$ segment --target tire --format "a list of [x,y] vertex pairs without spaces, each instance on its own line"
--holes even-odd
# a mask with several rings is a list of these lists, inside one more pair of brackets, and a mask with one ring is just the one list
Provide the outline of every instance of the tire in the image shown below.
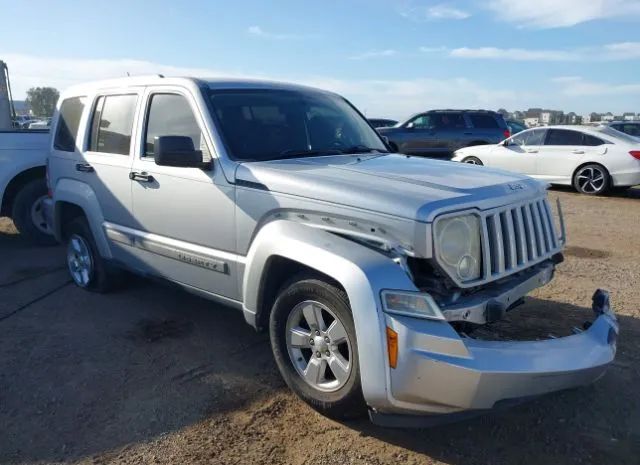
[[478,158],[474,156],[469,156],[462,159],[462,163],[472,164],[476,165],[483,166],[483,162]]
[[573,182],[573,186],[579,193],[589,195],[603,195],[608,192],[611,186],[611,181],[610,176],[606,168],[601,165],[593,163],[581,167],[574,173]]
[[66,256],[67,267],[71,278],[77,286],[88,291],[100,293],[105,293],[115,287],[118,275],[110,270],[106,262],[100,255],[96,246],[94,238],[86,219],[81,216],[70,221],[64,229],[67,249]]
[[47,224],[44,218],[42,211],[43,206],[42,202],[47,196],[47,188],[45,179],[37,179],[29,182],[22,187],[17,193],[14,199],[11,215],[16,228],[27,241],[38,245],[54,245],[56,242],[51,229]]
[[[356,337],[352,314],[345,291],[311,274],[303,274],[295,277],[282,287],[271,312],[269,326],[272,351],[280,372],[286,383],[295,393],[312,407],[324,415],[339,420],[356,418],[366,413],[366,405],[362,394]],[[297,344],[290,343],[292,330],[298,335]],[[313,315],[311,324],[304,314]],[[322,320],[316,331],[316,323]],[[302,377],[308,373],[308,378]]]

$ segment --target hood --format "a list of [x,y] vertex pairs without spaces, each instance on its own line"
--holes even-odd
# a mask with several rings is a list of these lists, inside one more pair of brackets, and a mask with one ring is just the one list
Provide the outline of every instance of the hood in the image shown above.
[[244,163],[238,166],[236,173],[236,183],[258,183],[275,193],[283,193],[421,221],[431,221],[435,215],[441,212],[466,208],[490,208],[541,195],[545,189],[542,184],[523,175],[471,165],[395,154],[379,156],[345,155]]

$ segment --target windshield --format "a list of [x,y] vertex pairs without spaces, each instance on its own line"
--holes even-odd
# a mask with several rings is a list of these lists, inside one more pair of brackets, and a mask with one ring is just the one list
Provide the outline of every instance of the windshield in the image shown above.
[[258,161],[298,157],[348,153],[387,152],[384,143],[367,122],[347,101],[338,96],[316,92],[267,89],[245,90],[215,90],[210,92],[210,101],[221,133],[232,159],[242,161]]

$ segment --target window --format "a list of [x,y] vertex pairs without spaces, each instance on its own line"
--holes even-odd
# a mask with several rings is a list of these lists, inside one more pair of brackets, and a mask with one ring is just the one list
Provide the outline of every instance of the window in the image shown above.
[[291,156],[314,156],[343,153],[370,148],[374,151],[387,151],[382,141],[361,115],[344,98],[320,92],[268,89],[255,89],[237,90],[212,90],[209,95],[213,114],[231,157],[237,160],[270,160]]
[[486,129],[501,128],[493,115],[484,113],[467,113],[468,116],[474,128],[481,128]]
[[[151,99],[147,119],[145,139],[146,142],[145,147],[144,156],[154,156],[154,138],[162,136],[185,136],[191,138],[196,149],[202,149],[204,155],[206,150],[200,128],[188,102],[184,96],[176,94],[154,94]],[[205,161],[209,158],[205,154]]]
[[431,119],[430,119],[429,115],[420,115],[409,122],[413,123],[413,127],[419,129],[423,129],[432,127]]
[[636,136],[640,136],[640,124],[624,124],[622,128],[623,129],[615,128],[629,135]]
[[511,142],[518,145],[523,146],[533,146],[542,145],[543,143],[545,131],[544,129],[537,129],[523,132],[517,134],[511,138]]
[[548,132],[547,139],[545,145],[552,146],[576,146],[583,145],[582,133],[576,131],[559,129],[550,129]]
[[431,113],[432,126],[438,129],[450,129],[465,128],[466,126],[462,113],[446,112],[448,113]]
[[597,146],[605,144],[605,142],[601,139],[587,134],[583,134],[583,141],[582,145],[587,146]]
[[136,103],[137,99],[137,95],[111,95],[99,97],[95,106],[89,143],[89,150],[97,152],[126,155],[130,154],[131,137]]
[[84,110],[84,97],[72,97],[64,100],[61,105],[59,115],[59,119],[53,146],[57,150],[68,152],[75,152],[76,146],[76,141],[81,117]]

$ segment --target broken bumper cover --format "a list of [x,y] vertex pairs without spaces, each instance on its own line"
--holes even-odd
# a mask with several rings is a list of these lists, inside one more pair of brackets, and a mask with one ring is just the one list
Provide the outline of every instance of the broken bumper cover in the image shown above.
[[551,392],[588,384],[602,376],[615,355],[618,326],[616,318],[609,306],[608,293],[598,290],[594,296],[593,309],[597,317],[587,329],[571,336],[541,341],[487,341],[461,337],[446,323],[387,315],[387,324],[398,333],[399,359],[396,369],[390,369],[390,391],[393,407],[385,410],[373,410],[371,415],[373,422],[389,426],[427,426],[435,414],[454,414],[466,411],[485,411],[503,404]]

